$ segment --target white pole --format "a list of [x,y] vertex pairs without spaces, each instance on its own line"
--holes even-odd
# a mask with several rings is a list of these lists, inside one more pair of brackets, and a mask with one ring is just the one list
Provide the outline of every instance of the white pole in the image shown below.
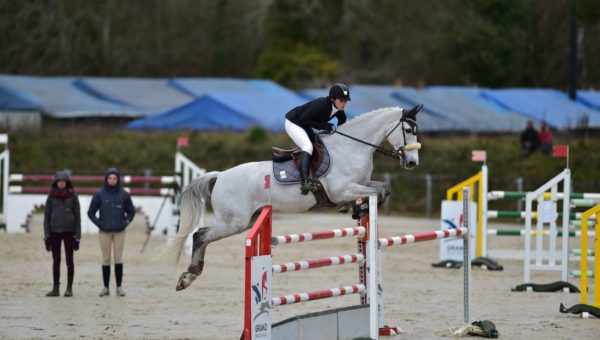
[[[488,205],[488,169],[484,162],[484,164],[482,167],[482,191],[483,191],[482,195],[482,199],[479,203],[482,207],[482,226],[481,230],[482,234],[481,238],[482,240],[482,256],[487,258],[487,225],[488,217],[487,219]],[[477,229],[475,226],[475,230]]]
[[7,147],[0,155],[0,159],[3,163],[2,164],[2,197],[3,201],[2,213],[1,215],[3,220],[1,222],[6,224],[7,220],[7,216],[6,215],[8,203],[9,181],[9,172],[10,156],[10,152]]
[[2,210],[0,216],[2,220],[0,223],[7,223],[7,218],[5,215],[7,211],[7,206],[9,182],[9,172],[10,152],[8,146],[8,134],[0,134],[0,144],[5,144],[5,149],[0,155],[0,160],[2,168]]
[[367,252],[368,260],[367,264],[368,282],[369,313],[369,333],[371,339],[378,339],[379,333],[379,321],[378,290],[377,275],[380,268],[377,268],[377,240],[378,236],[377,227],[377,196],[369,196],[369,239],[367,245]]
[[525,227],[525,240],[524,245],[525,249],[524,260],[524,279],[523,283],[530,283],[530,268],[531,250],[530,246],[531,242],[531,231],[532,207],[533,193],[526,193]]
[[[571,184],[571,180],[570,169],[564,169],[565,175],[563,185],[563,190],[564,194],[563,205],[562,232],[562,276],[562,280],[566,282],[568,281],[568,269],[569,243],[568,245],[569,236],[570,214],[570,202]],[[594,242],[600,242],[598,239]],[[600,292],[596,292],[598,295]]]

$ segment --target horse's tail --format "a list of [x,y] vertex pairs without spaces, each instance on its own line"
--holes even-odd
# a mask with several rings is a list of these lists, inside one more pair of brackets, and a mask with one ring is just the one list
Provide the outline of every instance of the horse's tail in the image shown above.
[[171,243],[162,253],[176,265],[179,261],[183,248],[188,236],[199,223],[205,209],[205,204],[210,202],[211,193],[210,190],[210,181],[218,176],[220,172],[215,171],[204,174],[194,179],[184,190],[181,197],[180,218],[179,229],[175,239]]

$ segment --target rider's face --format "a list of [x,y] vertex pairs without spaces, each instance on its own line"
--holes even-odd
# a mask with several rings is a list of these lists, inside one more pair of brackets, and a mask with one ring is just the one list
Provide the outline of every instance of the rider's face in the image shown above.
[[335,107],[339,109],[340,110],[344,110],[347,102],[343,100],[336,98],[335,100],[334,98],[334,103]]

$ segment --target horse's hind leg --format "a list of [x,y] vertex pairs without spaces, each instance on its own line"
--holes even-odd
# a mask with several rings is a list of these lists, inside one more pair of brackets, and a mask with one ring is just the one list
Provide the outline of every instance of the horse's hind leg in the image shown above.
[[[213,227],[207,228],[201,228],[193,234],[193,247],[192,260],[187,271],[181,274],[176,287],[177,291],[187,288],[202,272],[204,264],[204,258],[207,245],[210,243],[241,232],[250,228],[260,213],[260,210],[251,215],[243,216],[238,215],[236,220],[228,219],[224,222],[225,219],[219,216],[216,217],[216,223]],[[244,223],[240,222],[241,220],[250,221]]]
[[188,287],[202,272],[204,264],[204,257],[206,249],[208,243],[205,239],[205,235],[209,228],[201,228],[193,234],[192,259],[191,263],[188,267],[187,272],[182,273],[178,281],[176,288],[177,291],[182,290]]

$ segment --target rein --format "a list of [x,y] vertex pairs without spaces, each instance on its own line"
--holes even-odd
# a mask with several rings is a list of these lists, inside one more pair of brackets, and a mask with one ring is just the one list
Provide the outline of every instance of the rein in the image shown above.
[[375,151],[383,154],[386,156],[390,156],[396,158],[401,158],[401,153],[395,150],[390,150],[373,144],[357,138],[343,133],[336,130],[336,131],[333,132],[336,133],[353,140],[358,142],[372,147],[375,148]]
[[[350,139],[369,146],[375,148],[375,151],[381,153],[385,156],[390,156],[402,160],[406,151],[414,150],[418,150],[422,147],[420,143],[414,143],[406,145],[406,136],[403,128],[402,131],[405,145],[401,146],[396,150],[392,150],[376,145],[346,134],[336,130],[333,132],[343,136]],[[406,120],[402,117],[400,120],[394,127],[385,137],[386,140],[391,134],[395,130]],[[416,127],[416,122],[412,121],[412,122]],[[413,132],[415,129],[413,126]]]

